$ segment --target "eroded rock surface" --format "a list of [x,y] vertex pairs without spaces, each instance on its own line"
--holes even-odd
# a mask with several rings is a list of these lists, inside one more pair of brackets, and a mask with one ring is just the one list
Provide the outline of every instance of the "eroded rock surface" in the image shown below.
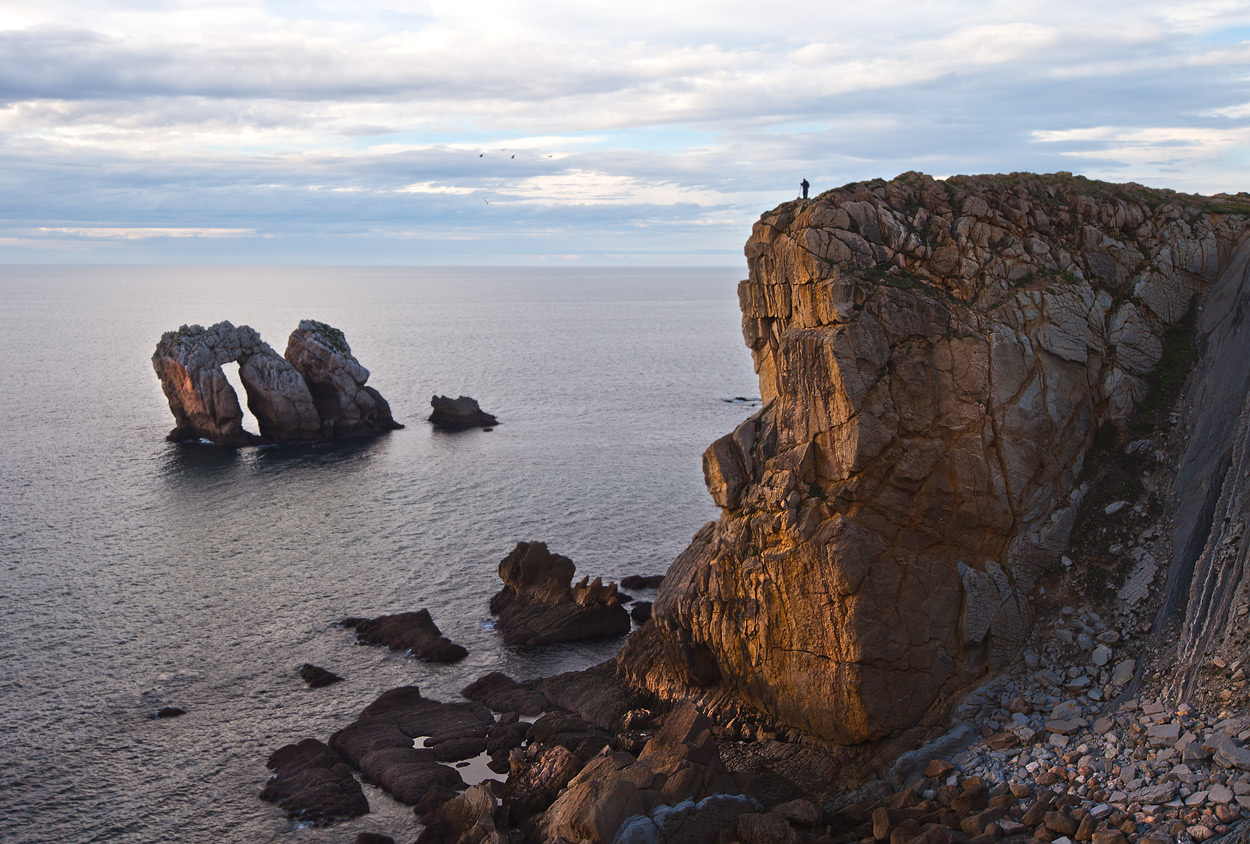
[[337,754],[323,743],[314,739],[307,739],[298,743],[282,747],[270,756],[266,766],[275,773],[262,792],[261,799],[276,803],[292,818],[325,825],[337,820],[356,817],[369,812],[369,806],[360,785],[354,778],[350,769]]
[[861,183],[781,206],[760,219],[746,248],[751,277],[739,286],[745,337],[756,365],[764,407],[704,453],[707,488],[723,511],[674,562],[653,606],[654,620],[631,637],[619,661],[622,675],[666,698],[696,697],[722,716],[742,710],[841,744],[863,743],[944,718],[953,700],[982,674],[1012,661],[1031,627],[1029,601],[1040,573],[1066,547],[1080,502],[1078,481],[1095,431],[1102,422],[1122,423],[1146,393],[1146,377],[1162,353],[1162,338],[1225,267],[1248,223],[1246,197],[1200,197],[1097,183],[1066,175],[933,178],[909,173],[891,182]]
[[585,577],[577,585],[571,585],[576,566],[569,558],[549,552],[544,542],[521,542],[499,565],[499,575],[505,586],[490,600],[490,611],[498,616],[497,626],[508,644],[535,645],[574,641],[624,634],[630,629],[629,615],[620,602],[615,583],[604,584],[598,577],[592,583]]
[[[394,421],[386,401],[372,388],[363,385],[369,374],[352,356],[341,332],[323,323],[305,320],[289,340],[286,358],[280,356],[249,327],[220,322],[206,329],[196,324],[163,334],[151,360],[177,424],[167,438],[174,441],[206,439],[226,446],[278,443],[313,442],[367,436],[402,427]],[[248,408],[258,421],[259,437],[242,429],[242,409],[222,367],[235,361],[247,396]]]

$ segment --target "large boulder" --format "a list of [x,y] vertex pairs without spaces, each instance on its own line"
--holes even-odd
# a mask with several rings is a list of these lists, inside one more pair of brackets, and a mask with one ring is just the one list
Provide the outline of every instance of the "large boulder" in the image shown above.
[[598,577],[592,583],[585,578],[575,586],[571,585],[576,566],[569,558],[550,552],[544,542],[522,542],[499,564],[499,575],[505,586],[490,600],[490,611],[498,616],[497,627],[509,645],[538,645],[620,635],[630,630],[629,616],[619,599],[615,582],[604,585]]
[[477,401],[471,397],[463,396],[453,399],[447,396],[434,395],[431,400],[432,411],[429,421],[436,427],[455,431],[478,427],[492,427],[498,424],[495,416],[482,411]]
[[1030,598],[1041,573],[1067,545],[1081,501],[1079,477],[1100,424],[1124,424],[1146,393],[1146,378],[1161,353],[1163,338],[1214,279],[1250,222],[1244,197],[1201,197],[1091,182],[1071,175],[956,177],[942,181],[908,173],[891,182],[868,181],[781,206],[760,218],[746,247],[750,277],[739,285],[744,334],[759,376],[763,407],[704,454],[706,485],[722,512],[674,562],[653,606],[653,619],[631,637],[619,660],[624,676],[666,699],[698,698],[716,713],[744,712],[842,744],[859,744],[941,721],[966,689],[1013,660],[1031,628]]
[[[209,440],[221,445],[238,446],[266,443],[303,443],[360,437],[402,427],[392,419],[389,407],[376,390],[363,385],[369,373],[352,357],[341,332],[323,323],[305,320],[291,337],[285,358],[278,355],[251,327],[222,322],[207,328],[193,324],[162,335],[151,360],[177,424],[168,437],[171,441]],[[249,409],[258,421],[259,435],[242,430],[242,409],[222,367],[237,362]]]

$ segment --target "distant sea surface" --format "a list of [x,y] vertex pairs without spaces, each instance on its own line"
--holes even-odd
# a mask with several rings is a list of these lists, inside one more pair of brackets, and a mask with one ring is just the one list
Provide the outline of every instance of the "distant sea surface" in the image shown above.
[[[759,393],[740,335],[735,270],[0,267],[0,842],[349,842],[364,829],[411,841],[416,829],[413,813],[368,786],[373,814],[325,829],[304,829],[258,798],[272,750],[307,737],[326,739],[385,689],[415,683],[428,696],[453,701],[466,683],[493,669],[524,679],[584,667],[612,656],[621,641],[529,649],[507,648],[491,628],[487,600],[498,588],[497,565],[519,540],[540,540],[576,561],[579,577],[661,573],[715,510],[702,482],[700,454],[757,407],[723,400]],[[302,317],[338,326],[405,428],[365,444],[330,448],[224,448],[164,442],[174,422],[149,360],[162,331],[225,320],[253,326],[280,353]],[[444,667],[355,643],[337,619],[428,608],[444,633],[471,651],[466,661]],[[437,433],[425,422],[434,393],[472,396],[501,420],[494,432]],[[307,690],[296,671],[305,661],[336,671],[347,681],[324,689]],[[152,713],[164,705],[187,709],[182,717],[154,721]]]

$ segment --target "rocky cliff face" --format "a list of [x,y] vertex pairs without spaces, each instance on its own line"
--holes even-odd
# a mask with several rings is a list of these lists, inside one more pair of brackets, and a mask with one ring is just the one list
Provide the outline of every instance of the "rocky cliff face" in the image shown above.
[[1123,423],[1144,395],[1167,328],[1179,322],[1227,263],[1250,220],[1246,196],[1205,198],[1092,182],[1070,175],[958,177],[943,181],[907,173],[892,182],[861,183],[781,206],[760,218],[746,247],[750,277],[739,286],[744,333],[759,375],[765,408],[707,449],[703,462],[709,491],[723,511],[675,561],[654,605],[654,622],[633,636],[618,660],[621,674],[665,698],[693,696],[726,719],[736,711],[845,745],[869,741],[941,719],[961,690],[1013,658],[1031,628],[1030,599],[1040,574],[1068,543],[1081,500],[1080,475],[1096,429],[1104,422]]
[[[388,404],[375,389],[364,385],[370,373],[355,360],[341,332],[325,324],[305,319],[290,338],[285,358],[280,356],[249,327],[222,322],[207,328],[187,325],[163,335],[151,359],[177,424],[167,439],[174,441],[207,439],[222,445],[235,446],[263,443],[306,442],[354,438],[402,427],[394,421]],[[248,407],[258,420],[259,437],[242,429],[242,409],[222,367],[231,361],[239,363],[239,376],[247,395]]]

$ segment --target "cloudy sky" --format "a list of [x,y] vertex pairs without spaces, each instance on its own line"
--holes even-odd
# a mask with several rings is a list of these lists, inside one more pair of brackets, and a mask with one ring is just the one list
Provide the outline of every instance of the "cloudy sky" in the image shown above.
[[1215,0],[1085,0],[1081,2],[739,2],[735,0],[639,0],[613,4],[584,0],[386,0],[379,2],[220,0],[0,0],[0,262],[739,265],[742,244],[759,213],[794,196],[804,176],[817,192],[852,181],[918,170],[933,174],[1068,170],[1094,177],[1207,193],[1250,190],[1250,3]]

